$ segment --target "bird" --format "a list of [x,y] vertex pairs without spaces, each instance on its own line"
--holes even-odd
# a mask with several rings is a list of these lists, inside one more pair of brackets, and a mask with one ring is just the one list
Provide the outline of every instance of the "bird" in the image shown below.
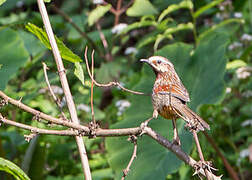
[[147,59],[141,59],[140,61],[146,63],[151,66],[156,76],[152,91],[152,96],[153,114],[151,118],[145,121],[146,126],[151,119],[155,118],[159,115],[166,119],[171,119],[173,126],[173,143],[180,146],[181,144],[176,125],[176,119],[181,118],[187,122],[186,127],[197,132],[202,131],[206,129],[210,130],[210,126],[198,115],[187,106],[187,104],[190,100],[189,94],[187,90],[183,84],[175,70],[174,66],[171,61],[164,57],[160,56],[152,56]]

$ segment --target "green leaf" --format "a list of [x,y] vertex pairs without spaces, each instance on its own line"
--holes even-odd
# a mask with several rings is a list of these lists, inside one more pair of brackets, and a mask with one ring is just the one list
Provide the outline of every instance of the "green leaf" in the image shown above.
[[97,6],[94,10],[92,10],[88,17],[88,25],[91,26],[98,20],[103,16],[110,10],[111,6],[109,3],[108,5],[100,6],[102,5]]
[[126,12],[127,15],[130,16],[137,17],[146,15],[150,15],[157,14],[158,12],[158,10],[148,1],[150,0],[135,0],[133,4]]
[[5,0],[0,0],[0,6],[5,2],[7,1]]
[[21,180],[30,180],[30,178],[16,165],[10,161],[2,158],[0,156],[0,170],[3,171],[4,171],[14,176],[16,178],[14,179]]
[[247,65],[248,64],[243,61],[244,60],[236,59],[238,60],[234,60],[232,61],[227,63],[226,68],[226,69],[230,70],[228,69],[235,69],[241,67],[243,67]]
[[[81,58],[77,55],[73,53],[70,49],[66,47],[64,43],[58,38],[55,35],[56,42],[58,46],[60,53],[62,57],[62,58],[66,60],[74,63],[77,62],[82,62]],[[31,23],[29,23],[26,25],[26,29],[32,33],[37,36],[37,37],[45,46],[47,48],[51,50],[51,47],[49,42],[48,37],[45,31],[35,25]]]
[[193,29],[193,24],[190,22],[186,24],[180,24],[175,27],[169,28],[163,33],[166,35],[167,35],[183,30]]
[[150,26],[155,26],[159,25],[154,21],[156,20],[144,18],[147,16],[144,16],[142,17],[140,22],[136,22],[129,25],[121,32],[123,34],[128,32],[134,29],[145,27]]
[[96,78],[98,82],[105,83],[109,83],[107,82],[113,81],[117,78],[122,67],[116,62],[111,62],[107,63],[102,63],[101,67],[99,69],[96,74]]
[[209,3],[206,5],[197,10],[193,15],[194,18],[196,18],[209,9],[221,3],[223,0],[214,0],[216,1],[211,1],[213,2]]
[[191,9],[193,9],[193,4],[190,0],[186,0],[184,1],[183,1],[178,4],[173,4],[169,6],[168,7],[168,8],[164,10],[161,14],[158,19],[158,22],[161,22],[165,16],[166,16],[172,12],[178,10],[182,8]]
[[0,29],[0,42],[1,46],[0,53],[0,65],[1,63],[2,67],[0,70],[0,90],[4,90],[8,81],[16,74],[18,69],[24,65],[29,59],[29,54],[26,49],[24,45],[24,43],[22,39],[17,32],[9,28],[4,28]]
[[226,34],[230,36],[237,30],[244,21],[240,19],[229,19],[227,20],[226,20],[218,24],[213,26],[209,29],[200,34],[199,38],[197,39],[200,41],[204,41],[208,39],[204,37],[208,37],[211,34],[213,34],[217,32],[221,32]]
[[77,78],[81,81],[82,85],[84,85],[84,76],[83,69],[80,63],[78,62],[74,63],[75,65],[74,73]]
[[[176,70],[185,86],[189,91],[191,99],[190,107],[194,110],[202,104],[218,103],[222,98],[224,93],[224,75],[226,63],[225,52],[228,39],[226,35],[222,33],[217,33],[214,35],[209,35],[207,42],[201,42],[193,54],[191,53],[193,48],[192,45],[181,43],[177,43],[170,45],[164,47],[154,54],[166,57],[171,60],[174,65]],[[130,180],[136,179],[140,180],[165,179],[167,175],[176,172],[178,170],[182,163],[175,155],[146,136],[138,138],[138,150],[137,157],[131,167],[132,170],[126,178]],[[129,96],[129,100],[131,103],[131,107],[125,112],[123,120],[115,124],[110,128],[122,128],[138,126],[145,120],[152,116],[153,109],[151,103],[151,97],[137,96]],[[117,179],[122,175],[122,171],[127,165],[132,153],[133,145],[126,141],[126,137],[121,137],[117,138],[106,138],[106,144],[110,165],[116,174],[115,180]],[[155,76],[150,67],[145,64],[139,82],[136,82],[136,90],[148,93],[151,91],[154,82]],[[171,121],[160,118],[153,120],[149,123],[149,126],[162,135],[169,138],[171,140],[173,135],[172,130],[172,125]],[[182,148],[186,153],[190,153],[193,143],[191,133],[184,129],[184,121],[178,119],[177,123],[180,139],[181,137]],[[144,169],[145,173],[140,170]]]

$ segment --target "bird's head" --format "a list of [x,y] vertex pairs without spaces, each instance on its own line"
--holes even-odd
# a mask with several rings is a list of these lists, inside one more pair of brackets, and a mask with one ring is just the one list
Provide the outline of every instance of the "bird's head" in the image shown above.
[[139,61],[144,62],[145,62],[149,64],[153,69],[155,73],[164,73],[174,69],[174,67],[172,63],[166,58],[161,56],[152,56],[147,59],[142,59]]

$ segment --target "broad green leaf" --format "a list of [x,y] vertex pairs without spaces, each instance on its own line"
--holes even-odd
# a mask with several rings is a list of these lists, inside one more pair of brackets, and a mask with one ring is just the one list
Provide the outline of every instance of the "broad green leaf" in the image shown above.
[[216,0],[212,1],[211,3],[209,3],[206,5],[197,10],[193,15],[194,18],[196,18],[209,9],[221,3],[223,0]]
[[168,35],[164,34],[159,34],[156,39],[155,43],[154,44],[154,50],[155,52],[158,48],[159,43],[165,39],[173,39],[173,38],[171,34],[166,34]]
[[91,26],[98,20],[103,16],[110,10],[111,6],[109,3],[108,5],[100,6],[102,5],[97,6],[94,10],[92,10],[88,17],[88,25]]
[[0,6],[5,2],[7,1],[5,0],[0,0]]
[[238,60],[234,60],[232,61],[227,63],[226,68],[227,69],[235,69],[241,67],[243,67],[247,65],[248,64],[243,61],[244,60],[236,59]]
[[[69,48],[67,48],[63,42],[58,38],[55,36],[56,41],[61,55],[63,59],[64,59],[71,62],[75,63],[76,62],[80,62],[82,61],[80,57],[72,52]],[[31,23],[29,23],[26,25],[26,29],[32,33],[37,36],[37,37],[47,48],[51,50],[51,47],[49,42],[48,37],[45,31],[42,29]]]
[[29,54],[26,49],[24,45],[24,43],[22,39],[17,32],[9,28],[4,28],[0,29],[0,42],[1,46],[0,53],[0,63],[2,66],[0,70],[0,90],[4,90],[7,83],[16,73],[18,69],[24,65],[29,59]]
[[80,80],[83,85],[84,85],[84,74],[83,69],[80,63],[78,62],[74,63],[75,65],[74,73],[76,77]]
[[168,8],[164,10],[161,14],[158,19],[158,22],[161,22],[165,16],[166,16],[170,13],[174,11],[178,10],[182,8],[191,9],[193,9],[193,4],[190,0],[187,0],[183,1],[178,4],[173,4],[169,6],[168,7]]
[[107,83],[111,81],[113,81],[117,78],[122,67],[116,62],[111,62],[107,63],[102,63],[101,67],[99,69],[96,73],[96,77],[97,81],[103,83]]
[[30,180],[30,178],[16,165],[10,161],[2,158],[0,156],[0,170],[10,174],[14,176],[16,178],[14,179],[21,180]]
[[[171,60],[174,65],[176,70],[185,86],[189,91],[192,102],[188,105],[194,110],[201,104],[210,104],[219,102],[223,96],[224,90],[224,81],[223,81],[226,63],[225,52],[228,39],[226,35],[222,33],[217,33],[214,35],[209,35],[208,40],[199,44],[193,55],[191,52],[193,48],[190,44],[178,43],[168,45],[157,51],[155,54],[166,57]],[[161,179],[165,179],[167,175],[176,172],[178,170],[182,163],[175,155],[148,137],[144,136],[138,139],[138,148],[137,157],[130,168],[132,169],[127,177],[128,180],[135,179],[143,180]],[[123,120],[115,124],[110,128],[122,128],[138,126],[145,120],[152,116],[153,109],[151,103],[151,97],[135,96],[129,96],[129,100],[131,103],[131,107],[125,112]],[[126,167],[132,153],[133,145],[126,141],[126,137],[121,137],[117,138],[106,138],[106,145],[108,152],[109,162],[116,175],[115,179],[119,179],[122,174],[122,170]],[[149,93],[152,88],[155,76],[151,68],[144,65],[140,80],[134,89],[144,92]],[[155,119],[150,122],[149,126],[159,133],[171,140],[173,135],[172,130],[172,125],[171,121],[160,118]],[[177,123],[179,133],[182,143],[182,148],[185,152],[189,153],[193,145],[191,133],[184,129],[184,120],[178,120]],[[144,169],[144,173],[140,170]]]
[[133,4],[126,12],[127,15],[130,16],[136,17],[140,16],[156,14],[158,13],[158,10],[151,4],[149,0],[135,0]]
[[222,32],[227,34],[228,35],[232,35],[240,26],[244,21],[240,19],[230,19],[226,20],[218,24],[213,26],[209,29],[200,34],[199,38],[197,39],[200,41],[204,41],[208,39],[206,38],[204,38],[209,36],[209,34],[212,34],[218,32]]

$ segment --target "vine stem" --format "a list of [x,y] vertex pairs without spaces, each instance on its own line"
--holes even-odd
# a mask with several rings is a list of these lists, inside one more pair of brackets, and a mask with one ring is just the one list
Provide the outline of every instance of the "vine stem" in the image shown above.
[[[66,74],[62,60],[54,35],[50,22],[46,8],[43,0],[37,0],[38,5],[39,9],[45,28],[52,50],[57,67],[62,87],[66,100],[68,108],[72,122],[79,124],[79,121],[77,115],[76,109],[70,90],[67,79]],[[82,136],[75,136],[76,141],[78,148],[81,160],[82,168],[86,180],[90,180],[92,179],[86,151]]]

